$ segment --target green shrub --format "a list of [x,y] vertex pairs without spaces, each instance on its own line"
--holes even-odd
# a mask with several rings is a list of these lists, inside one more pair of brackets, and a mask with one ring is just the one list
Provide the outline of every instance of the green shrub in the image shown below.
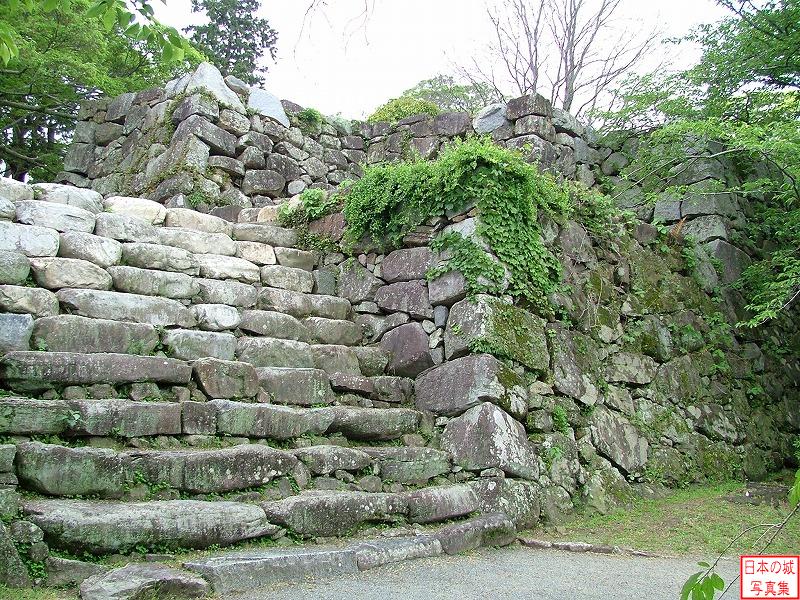
[[340,198],[335,194],[330,195],[322,189],[306,189],[300,195],[300,204],[285,203],[279,206],[278,211],[279,224],[284,227],[301,227],[315,220],[337,211],[340,207]]
[[307,108],[297,113],[296,117],[299,123],[299,126],[302,131],[306,133],[310,131],[318,130],[324,122],[324,117],[321,112],[313,108]]
[[371,115],[366,120],[371,123],[384,121],[386,122],[395,123],[409,116],[420,114],[426,114],[434,117],[440,113],[440,109],[435,103],[424,99],[402,96],[388,102],[381,106]]
[[[509,270],[508,292],[541,309],[549,308],[547,297],[559,283],[561,273],[559,261],[543,244],[537,216],[540,209],[560,221],[572,214],[572,201],[566,188],[557,184],[553,177],[539,172],[535,166],[527,163],[519,152],[499,147],[487,139],[471,138],[463,141],[456,140],[445,148],[435,162],[412,161],[367,167],[363,178],[355,183],[346,196],[344,211],[347,222],[345,241],[352,245],[367,236],[375,243],[386,248],[398,246],[404,236],[431,217],[465,209],[474,202],[480,217],[476,234],[486,241],[494,254]],[[482,276],[493,285],[498,282],[498,274],[491,261],[476,256],[475,248],[451,239],[439,243],[459,250],[450,266],[466,272],[470,282],[477,282]]]

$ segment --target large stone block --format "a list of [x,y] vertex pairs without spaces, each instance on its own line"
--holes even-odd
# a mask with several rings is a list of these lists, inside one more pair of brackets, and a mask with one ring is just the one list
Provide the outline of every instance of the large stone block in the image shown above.
[[427,287],[423,281],[415,280],[390,284],[379,289],[375,294],[375,300],[379,307],[386,312],[406,312],[414,318],[427,319],[433,319],[433,309],[429,299]]
[[165,226],[171,228],[182,228],[206,233],[215,234],[221,233],[230,237],[233,230],[233,225],[232,223],[214,215],[202,213],[191,209],[179,208],[171,208],[167,210],[165,222]]
[[480,110],[473,119],[472,126],[475,131],[478,135],[488,134],[509,123],[506,117],[506,105],[503,103],[493,103]]
[[193,366],[194,377],[202,389],[209,397],[218,399],[249,398],[257,394],[259,387],[259,379],[255,368],[248,363],[207,358],[202,358],[195,361]]
[[721,275],[723,283],[730,284],[738,280],[742,273],[752,262],[750,258],[746,253],[722,239],[718,239],[705,244],[704,247],[711,256],[722,262],[722,271]]
[[421,415],[418,411],[404,408],[386,409],[371,409],[342,406],[336,406],[329,409],[333,415],[333,420],[328,429],[328,433],[340,433],[349,439],[377,441],[383,441],[396,439],[407,433],[416,433],[420,425]]
[[59,304],[57,296],[52,292],[43,289],[8,285],[0,285],[0,309],[7,312],[29,314],[35,317],[42,317],[54,315],[59,313]]
[[255,306],[258,296],[258,290],[251,286],[240,282],[209,279],[195,279],[200,287],[200,292],[199,297],[203,302],[211,304],[222,304],[231,306],[247,308]]
[[248,170],[245,175],[242,185],[242,192],[247,195],[265,195],[273,197],[277,197],[282,191],[287,182],[280,173],[270,170]]
[[282,440],[296,438],[307,434],[320,435],[326,432],[333,422],[334,416],[330,408],[313,408],[309,409],[267,404],[242,403],[225,400],[212,400],[209,404],[217,409],[217,432],[224,435],[241,436]]
[[537,93],[532,95],[527,95],[509,100],[506,111],[508,120],[515,120],[528,115],[536,115],[546,117],[553,117],[553,108],[550,102],[545,98]]
[[303,293],[312,293],[314,282],[311,272],[301,269],[277,265],[263,266],[260,271],[261,281],[265,286],[290,290]]
[[124,242],[158,243],[158,238],[157,229],[151,224],[141,219],[124,214],[104,213],[99,213],[96,219],[95,234],[102,237]]
[[196,324],[191,311],[180,303],[171,299],[107,291],[64,289],[57,292],[58,300],[73,314],[95,318],[146,323],[158,326],[169,326],[192,327]]
[[383,479],[406,484],[418,485],[426,483],[429,479],[449,473],[451,469],[451,463],[449,454],[432,448],[420,447],[367,447],[360,449],[373,459],[379,468]]
[[199,259],[189,252],[180,248],[146,243],[124,243],[123,248],[123,259],[126,265],[145,269],[149,269],[178,272],[197,276],[200,272]]
[[267,337],[295,340],[305,342],[311,342],[311,336],[308,328],[295,318],[282,312],[254,310],[244,310],[241,314],[241,321],[239,327],[244,331]]
[[442,435],[441,448],[452,454],[454,462],[465,469],[477,471],[496,467],[513,476],[534,480],[539,477],[538,459],[535,448],[528,440],[524,427],[501,409],[491,403],[484,403],[470,409],[447,424]]
[[168,350],[170,355],[182,360],[195,360],[206,357],[217,358],[223,360],[233,360],[236,348],[236,337],[230,333],[225,333],[177,329],[173,329],[164,332],[162,336],[162,342]]
[[99,213],[103,211],[103,200],[101,195],[97,192],[93,190],[80,188],[69,185],[64,185],[52,183],[40,183],[34,185],[33,188],[38,191],[38,199],[42,201],[76,206],[95,214]]
[[545,372],[549,367],[549,353],[544,332],[544,321],[526,310],[486,295],[479,295],[474,298],[465,299],[455,304],[450,311],[444,338],[445,348],[445,358],[450,359],[466,355],[477,341],[485,348],[489,348],[502,357],[508,357],[518,361],[534,371]]
[[269,523],[261,507],[250,504],[221,501],[206,502],[190,500],[158,501],[126,504],[75,500],[40,500],[26,503],[25,510],[28,518],[44,530],[48,539],[58,540],[58,547],[80,554],[87,551],[99,555],[132,551],[137,547],[203,548],[214,545],[226,545],[275,533],[277,529]]
[[193,135],[207,144],[215,154],[220,154],[231,157],[236,155],[236,136],[213,124],[204,118],[198,115],[191,115],[177,126],[173,138],[177,140],[181,140]]
[[541,510],[538,485],[528,481],[509,478],[491,478],[481,477],[469,483],[477,495],[481,512],[485,513],[503,513],[510,519],[519,530],[535,528],[538,524]]
[[54,229],[61,232],[68,231],[80,231],[91,233],[95,227],[95,214],[79,207],[62,204],[32,200],[30,201],[21,201],[16,204],[16,219],[19,223]]
[[257,367],[283,367],[314,368],[314,360],[309,345],[300,341],[269,338],[255,338],[243,337],[238,339],[236,355],[239,360],[249,363]]
[[112,279],[114,288],[121,292],[150,296],[159,296],[172,299],[191,298],[198,295],[200,289],[194,278],[183,273],[151,270],[125,266],[112,266],[107,269]]
[[602,406],[598,406],[590,416],[589,425],[593,444],[600,454],[604,456],[627,474],[636,474],[646,465],[648,453],[648,443],[624,417]]
[[391,374],[409,377],[414,377],[435,364],[429,349],[428,336],[419,323],[413,322],[399,326],[384,335],[380,343],[382,348],[390,353],[390,359],[386,370]]
[[313,475],[329,475],[337,470],[354,471],[360,471],[372,464],[372,457],[367,453],[357,448],[351,448],[329,445],[318,445],[292,450],[293,454],[308,467]]
[[456,485],[454,486],[432,487],[414,491],[405,494],[408,505],[408,517],[410,522],[417,523],[431,523],[465,516],[479,509],[478,499],[473,489],[466,485]]
[[368,300],[372,300],[377,290],[383,286],[383,281],[378,278],[357,262],[353,261],[344,264],[341,269],[337,282],[337,294],[355,304]]
[[685,223],[681,232],[685,238],[690,239],[699,244],[709,242],[715,240],[727,240],[729,236],[725,219],[717,215],[709,215],[707,216],[700,216]]
[[246,108],[254,110],[260,115],[271,119],[287,128],[290,126],[290,122],[280,101],[277,97],[265,90],[251,86]]
[[93,399],[69,401],[70,411],[66,429],[69,433],[84,436],[111,436],[127,438],[134,438],[146,436],[160,436],[179,435],[181,431],[181,404],[173,402],[133,401],[114,399]]
[[66,401],[58,400],[33,400],[25,398],[9,397],[0,397],[0,433],[7,435],[41,435],[60,434],[64,432],[73,417],[71,407]]
[[65,258],[78,259],[91,262],[103,268],[118,264],[122,256],[122,245],[116,240],[88,233],[71,231],[61,234],[58,255]]
[[450,306],[464,299],[467,295],[466,282],[464,275],[457,271],[450,271],[428,282],[429,299],[432,305],[437,306],[439,305]]
[[52,384],[71,385],[79,385],[99,383],[120,383],[151,382],[182,385],[188,383],[191,377],[191,368],[183,361],[161,357],[140,356],[121,354],[84,354],[65,352],[43,352],[20,351],[7,353],[0,363],[0,369],[6,379],[16,387],[31,389],[48,389]]
[[237,246],[229,236],[223,233],[209,233],[181,227],[162,227],[157,230],[160,244],[181,248],[193,254],[213,254],[233,256],[237,253]]
[[259,384],[269,395],[273,403],[303,406],[312,406],[324,404],[331,404],[335,399],[329,380],[328,374],[324,370],[309,368],[279,367],[267,367],[256,369]]
[[320,295],[313,295],[272,288],[264,288],[259,292],[258,307],[262,309],[278,311],[300,318],[310,316],[317,316],[325,318],[343,320],[349,317],[351,309],[350,303],[342,298]]
[[[19,554],[4,524],[0,521],[0,583],[6,587],[14,589],[31,587],[31,580],[26,566]],[[9,515],[9,517],[15,517],[15,515]]]
[[396,250],[387,255],[381,265],[381,276],[388,283],[415,280],[424,280],[428,271],[434,264],[434,256],[431,250],[426,247],[413,248]]
[[149,481],[165,484],[171,488],[193,493],[221,493],[262,486],[276,477],[286,475],[298,461],[292,453],[274,449],[268,446],[252,444],[244,444],[220,450],[186,451],[128,451],[134,471],[141,471]]
[[327,319],[318,317],[310,317],[303,320],[303,324],[309,331],[313,339],[321,344],[344,345],[353,346],[359,344],[362,338],[361,328],[355,322],[344,320]]
[[609,382],[624,382],[643,385],[651,382],[656,375],[657,365],[653,359],[648,356],[622,352],[612,356],[606,370],[606,380]]
[[0,250],[0,284],[18,285],[25,283],[30,271],[30,261],[25,255],[19,252],[6,250]]
[[97,496],[107,498],[120,498],[123,494],[128,480],[131,476],[130,460],[113,450],[102,448],[75,448],[31,442],[18,445],[17,473],[20,480],[27,488],[42,494],[54,496]]
[[277,247],[294,247],[297,242],[297,234],[294,230],[261,223],[236,223],[233,228],[233,235],[234,239],[244,241],[253,241],[267,244]]
[[0,197],[5,198],[14,203],[24,200],[33,200],[35,196],[33,186],[11,178],[4,177],[0,179]]
[[80,586],[81,597],[85,600],[98,600],[147,597],[150,593],[172,598],[204,598],[210,590],[209,584],[199,576],[157,563],[149,564],[129,564],[124,567],[93,575],[84,580]]
[[34,347],[41,346],[53,352],[115,353],[149,355],[154,351],[160,341],[154,325],[140,323],[132,323],[102,319],[95,319],[74,315],[60,315],[37,319],[33,331]]
[[162,204],[147,199],[134,197],[118,196],[113,196],[104,200],[105,211],[115,214],[122,214],[140,219],[153,225],[160,225],[164,223],[166,216],[166,209]]
[[527,391],[523,380],[508,367],[491,355],[481,354],[461,358],[447,362],[420,375],[415,382],[416,406],[421,409],[430,411],[437,415],[458,416],[467,410],[484,402],[491,402],[498,405],[518,420],[524,421],[527,415]]
[[213,279],[231,279],[250,284],[256,283],[260,281],[260,274],[258,266],[246,260],[232,256],[228,256],[212,254],[202,254],[194,256],[195,260],[199,265],[199,270],[202,277]]
[[0,221],[0,250],[22,253],[29,257],[54,256],[58,253],[59,245],[59,234],[51,228],[20,224]]
[[30,259],[30,264],[35,279],[38,285],[47,289],[80,288],[100,290],[109,290],[112,285],[112,278],[105,270],[91,262],[79,259],[52,257],[39,257]]
[[199,328],[203,330],[214,331],[232,330],[238,328],[241,321],[241,317],[239,311],[233,307],[221,304],[195,304],[191,308],[193,314],[197,322]]
[[357,375],[361,375],[358,357],[353,349],[345,346],[328,344],[311,345],[311,351],[316,368],[321,369],[330,374],[339,373]]
[[301,269],[308,271],[312,271],[316,262],[316,258],[313,252],[291,248],[276,247],[274,250],[277,263],[283,266]]
[[342,492],[344,493],[308,494],[296,496],[273,502],[269,502],[262,505],[270,521],[282,525],[303,536],[345,536],[356,526],[369,521],[385,521],[392,515],[405,513],[406,505],[399,496],[392,494],[357,492]]
[[33,317],[26,314],[10,314],[0,313],[0,355],[7,352],[18,350],[28,350],[30,347],[30,340],[34,325]]

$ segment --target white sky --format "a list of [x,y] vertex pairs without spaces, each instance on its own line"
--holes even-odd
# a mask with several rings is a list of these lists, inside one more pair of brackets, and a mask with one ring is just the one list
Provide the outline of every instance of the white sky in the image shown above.
[[[328,0],[328,7],[317,12],[309,19],[303,18],[310,0],[268,0],[263,2],[259,12],[279,34],[277,63],[270,65],[265,87],[280,97],[319,109],[326,114],[340,113],[347,118],[362,118],[389,99],[397,96],[420,81],[442,73],[453,73],[453,63],[463,64],[480,55],[492,30],[485,12],[485,0],[375,0],[365,26],[359,18],[366,0]],[[667,36],[680,36],[697,24],[717,20],[725,13],[711,0],[624,0],[619,13],[626,26],[647,31],[658,25]],[[154,3],[157,19],[180,29],[203,18],[191,12],[189,0],[167,0],[167,6]],[[658,47],[651,64],[667,60],[686,65],[694,58],[689,52],[675,57],[675,46]]]

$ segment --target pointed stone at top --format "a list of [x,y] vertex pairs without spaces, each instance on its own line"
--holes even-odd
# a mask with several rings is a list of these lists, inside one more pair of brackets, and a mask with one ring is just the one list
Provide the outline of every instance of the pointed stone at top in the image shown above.
[[183,85],[183,78],[176,81],[174,87],[175,94],[186,93],[190,93],[196,90],[204,90],[208,92],[221,104],[242,113],[246,112],[245,108],[238,96],[229,88],[218,69],[209,63],[204,62],[199,65],[195,72],[188,77],[185,81],[185,88]]
[[255,87],[251,87],[248,102],[248,109],[253,109],[263,116],[268,117],[280,123],[288,128],[291,125],[281,102],[278,98],[269,92],[260,88]]

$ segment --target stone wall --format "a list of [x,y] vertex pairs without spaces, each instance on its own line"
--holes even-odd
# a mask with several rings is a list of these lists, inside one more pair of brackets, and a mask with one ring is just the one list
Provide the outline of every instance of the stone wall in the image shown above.
[[[742,235],[749,208],[743,197],[708,192],[715,181],[745,176],[713,157],[689,162],[674,173],[689,194],[648,203],[642,190],[617,176],[637,150],[635,142],[603,149],[588,130],[535,95],[488,107],[474,118],[464,113],[411,117],[397,124],[303,120],[302,108],[203,67],[162,89],[121,96],[85,107],[60,180],[73,185],[42,184],[33,186],[4,181],[0,189],[0,314],[1,389],[0,435],[13,436],[0,450],[0,510],[17,513],[16,481],[50,496],[91,495],[96,482],[107,484],[101,496],[133,501],[142,489],[107,480],[108,463],[73,442],[112,446],[115,464],[131,465],[147,450],[156,465],[184,459],[157,454],[167,448],[190,449],[214,468],[231,457],[214,454],[202,444],[219,444],[232,453],[256,445],[292,445],[274,488],[255,490],[252,470],[236,471],[237,502],[260,507],[296,534],[327,535],[324,524],[293,519],[304,511],[339,511],[352,517],[334,535],[374,518],[407,518],[414,487],[426,485],[421,503],[441,520],[479,511],[504,511],[519,527],[555,521],[578,505],[602,513],[666,486],[733,477],[761,478],[789,463],[792,441],[800,431],[798,335],[791,317],[755,331],[734,328],[744,314],[742,296],[728,286],[750,261]],[[543,240],[563,265],[565,289],[552,297],[557,316],[537,315],[502,295],[467,297],[463,275],[452,271],[430,281],[427,274],[442,259],[428,245],[439,232],[453,230],[475,239],[477,210],[433,219],[405,238],[404,247],[389,253],[327,254],[300,249],[296,232],[277,226],[277,206],[308,187],[328,188],[361,174],[362,165],[413,156],[432,158],[446,141],[473,133],[489,135],[500,144],[523,148],[532,162],[588,186],[603,185],[641,220],[617,231],[592,234],[581,222],[540,220]],[[68,456],[73,465],[91,464],[98,474],[78,493],[43,467]],[[64,507],[33,502],[23,507],[30,520],[55,532]],[[340,234],[344,217],[336,213],[310,225],[311,231]],[[397,512],[364,512],[364,494],[377,494]],[[336,492],[339,504],[303,497],[302,488]],[[185,479],[166,484],[165,495],[199,491]],[[31,437],[62,434],[68,440],[35,447]],[[683,247],[679,233],[691,235],[698,247]],[[676,224],[671,234],[651,223]]]

